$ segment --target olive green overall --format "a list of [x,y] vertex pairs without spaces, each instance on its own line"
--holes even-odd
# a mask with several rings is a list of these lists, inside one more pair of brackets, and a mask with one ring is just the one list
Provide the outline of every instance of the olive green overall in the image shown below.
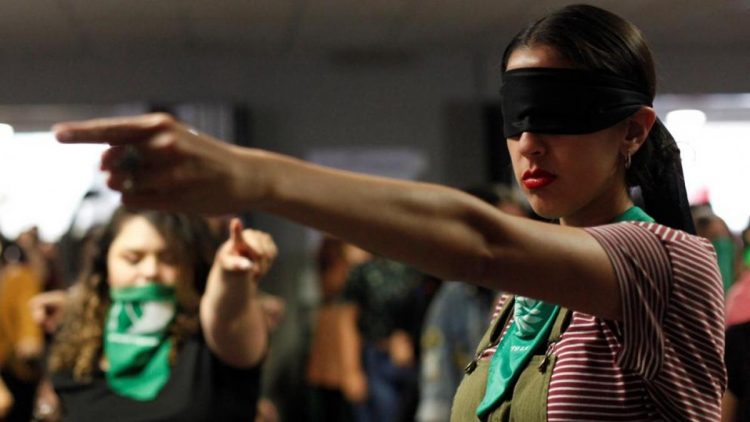
[[[552,371],[557,357],[551,353],[552,346],[560,340],[561,334],[569,321],[570,311],[561,307],[546,342],[542,343],[520,375],[510,395],[489,415],[486,421],[521,422],[546,422],[547,398]],[[484,397],[491,358],[479,360],[482,352],[491,346],[498,346],[501,335],[511,318],[514,301],[512,297],[504,303],[498,317],[489,328],[480,342],[474,360],[466,367],[466,372],[454,398],[451,417],[451,422],[475,422],[480,420],[476,413],[477,408]]]

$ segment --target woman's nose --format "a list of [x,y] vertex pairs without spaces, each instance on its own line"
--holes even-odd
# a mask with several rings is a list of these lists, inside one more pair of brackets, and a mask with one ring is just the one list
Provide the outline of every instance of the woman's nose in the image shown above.
[[546,149],[544,142],[541,135],[529,132],[522,132],[518,140],[519,144],[519,152],[523,155],[529,157],[542,155],[545,153]]
[[159,259],[155,256],[147,256],[142,259],[139,266],[139,275],[143,282],[155,281],[158,276],[159,272]]

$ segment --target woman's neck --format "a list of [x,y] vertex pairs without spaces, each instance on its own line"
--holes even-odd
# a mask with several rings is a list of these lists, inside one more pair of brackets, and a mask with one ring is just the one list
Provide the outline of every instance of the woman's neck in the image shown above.
[[576,227],[586,227],[602,225],[610,223],[618,216],[622,214],[634,205],[626,191],[608,198],[602,198],[578,210],[570,215],[560,218],[560,225]]

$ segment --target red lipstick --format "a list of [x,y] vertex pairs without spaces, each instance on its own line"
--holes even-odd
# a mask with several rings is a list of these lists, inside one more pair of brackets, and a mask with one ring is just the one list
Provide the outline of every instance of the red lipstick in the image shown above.
[[537,168],[525,171],[522,176],[522,183],[527,189],[531,190],[535,189],[539,189],[548,185],[552,183],[556,180],[557,176],[551,173],[541,169]]

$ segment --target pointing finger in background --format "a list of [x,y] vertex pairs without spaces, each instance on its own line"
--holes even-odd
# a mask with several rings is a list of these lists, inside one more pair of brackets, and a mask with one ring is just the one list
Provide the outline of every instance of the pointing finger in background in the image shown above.
[[254,264],[251,260],[251,250],[248,244],[245,242],[242,234],[243,230],[243,226],[241,222],[238,218],[233,218],[230,222],[230,240],[227,252],[222,259],[222,265],[226,271],[247,271],[253,268]]

